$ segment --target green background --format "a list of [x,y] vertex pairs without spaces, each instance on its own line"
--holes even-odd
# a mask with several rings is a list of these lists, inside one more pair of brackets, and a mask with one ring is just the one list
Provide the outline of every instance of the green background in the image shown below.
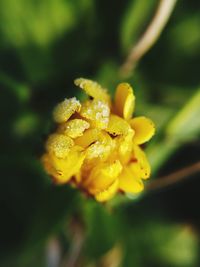
[[[95,266],[106,267],[152,267],[200,267],[199,244],[200,214],[199,203],[200,183],[199,174],[189,176],[187,180],[165,189],[150,192],[134,199],[124,197],[115,199],[111,204],[102,205],[81,195],[78,191],[67,186],[54,186],[42,167],[39,159],[44,150],[44,142],[48,134],[54,130],[51,114],[54,106],[66,97],[75,95],[81,97],[80,93],[74,85],[73,80],[78,77],[91,78],[106,86],[112,95],[117,84],[122,81],[130,82],[136,94],[136,115],[147,115],[155,121],[157,130],[156,137],[145,147],[153,169],[152,180],[192,164],[200,159],[200,81],[199,77],[200,51],[200,5],[198,0],[179,0],[169,22],[154,47],[144,56],[134,72],[128,79],[123,79],[119,74],[119,69],[130,49],[144,31],[154,14],[158,1],[136,0],[119,1],[113,0],[0,0],[0,153],[1,174],[0,185],[1,217],[0,222],[0,267],[37,267],[76,266],[91,267]],[[70,266],[68,262],[77,251],[76,244],[82,242],[75,264]],[[105,260],[105,253],[116,247],[116,254],[110,254],[110,262]]]

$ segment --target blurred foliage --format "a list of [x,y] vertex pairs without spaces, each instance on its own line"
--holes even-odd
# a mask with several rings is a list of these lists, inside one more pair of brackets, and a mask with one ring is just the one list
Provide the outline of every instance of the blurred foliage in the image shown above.
[[[73,249],[74,240],[69,222],[73,219],[84,228],[84,242],[81,252],[79,266],[100,266],[109,267],[104,255],[117,255],[107,253],[117,247],[121,253],[115,266],[198,267],[200,263],[199,252],[199,243],[200,216],[198,204],[200,182],[195,175],[183,183],[163,191],[146,194],[142,198],[130,199],[123,204],[124,196],[116,200],[117,205],[101,205],[83,196],[67,186],[57,187],[52,184],[40,165],[40,160],[46,135],[53,130],[51,112],[56,103],[66,97],[76,95],[82,97],[73,84],[74,78],[82,76],[99,81],[113,94],[116,84],[123,80],[119,74],[119,67],[130,48],[139,38],[152,18],[158,1],[132,0],[125,1],[87,0],[0,0],[0,112],[1,116],[0,139],[1,184],[0,189],[1,210],[0,247],[0,267],[48,266],[48,245],[52,237],[59,241],[61,260],[65,260]],[[143,58],[132,76],[126,81],[131,83],[135,91],[137,104],[136,114],[150,116],[156,123],[157,133],[154,139],[146,149],[153,168],[153,176],[167,174],[198,160],[200,152],[200,94],[199,90],[200,36],[200,5],[198,0],[187,1],[181,0],[177,4],[170,20],[157,43]]]
[[57,0],[31,1],[20,0],[16,2],[12,0],[3,0],[0,2],[1,18],[1,32],[3,39],[3,44],[12,46],[17,47],[25,47],[29,45],[36,45],[42,47],[48,46],[55,40],[74,27],[78,19],[78,15],[85,12],[92,3],[90,0],[70,1]]

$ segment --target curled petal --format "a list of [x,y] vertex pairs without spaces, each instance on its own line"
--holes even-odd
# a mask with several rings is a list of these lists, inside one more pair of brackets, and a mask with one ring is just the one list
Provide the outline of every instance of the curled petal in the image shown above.
[[80,113],[80,115],[88,120],[89,120],[90,124],[92,127],[96,127],[100,129],[104,129],[107,127],[109,120],[110,110],[108,105],[104,102],[100,100],[93,100],[89,101],[86,101],[82,106]]
[[84,148],[86,148],[90,145],[98,140],[99,140],[99,139],[102,134],[100,130],[95,128],[91,128],[93,129],[89,129],[84,132],[82,136],[79,137],[74,140],[76,144]]
[[104,202],[110,200],[114,196],[118,189],[119,185],[119,181],[117,178],[108,188],[100,192],[95,195],[95,199],[99,202]]
[[112,162],[116,160],[116,157],[112,157],[114,153],[115,144],[111,137],[105,132],[101,132],[101,135],[99,139],[101,141],[97,141],[88,146],[86,150],[85,149],[86,154],[84,163],[81,170],[81,175],[83,180],[87,180],[89,174],[93,168],[94,168],[100,164],[100,165],[104,162],[109,161],[107,162]]
[[141,192],[144,188],[143,182],[142,181],[138,175],[138,172],[134,173],[128,165],[127,167],[123,168],[123,170],[119,176],[118,178],[119,180],[119,189],[123,191],[123,192],[130,193],[137,193]]
[[144,152],[139,146],[135,145],[134,146],[133,150],[134,158],[136,161],[138,163],[134,165],[134,168],[138,169],[139,167],[140,171],[140,177],[144,179],[150,178],[149,177],[151,172],[151,168],[148,160],[145,153]]
[[142,144],[150,140],[153,135],[154,135],[155,131],[155,126],[153,122],[149,119],[145,117],[141,116],[142,117],[137,117],[130,120],[130,122],[129,122],[132,128],[135,132],[134,138],[134,142],[137,144]]
[[41,161],[42,162],[45,169],[47,173],[53,177],[56,177],[60,175],[59,172],[60,171],[58,171],[54,168],[52,164],[52,160],[55,156],[51,154],[47,153],[46,153],[42,156]]
[[[86,152],[86,160],[85,165],[89,165],[83,169],[87,169],[94,165],[95,166],[98,162],[106,159],[114,148],[114,142],[107,132],[101,131],[98,129],[89,129],[84,132],[82,136],[77,138],[74,140],[76,144],[84,148]],[[95,159],[94,163],[93,161],[91,162],[92,159]]]
[[90,160],[96,158],[102,161],[106,159],[107,159],[111,152],[114,148],[114,142],[113,140],[107,132],[101,131],[99,136],[98,140],[89,146],[86,151],[86,159]]
[[56,134],[51,134],[48,138],[46,144],[46,148],[49,153],[53,153],[56,157],[61,158],[65,158],[68,154],[70,150],[74,144],[73,140],[69,137],[62,134],[60,134],[54,133]]
[[69,153],[67,157],[65,158],[58,158],[53,154],[46,154],[42,157],[42,161],[46,170],[48,174],[52,176],[54,181],[58,184],[62,184],[68,182],[73,176],[74,175],[79,172],[85,156],[81,149],[77,147],[74,147]]
[[86,94],[95,99],[101,100],[107,103],[110,103],[110,99],[109,95],[108,95],[106,90],[101,87],[98,83],[91,80],[82,78],[79,78],[74,81],[76,86],[78,86],[86,92]]
[[79,101],[74,97],[73,98],[67,99],[66,99],[62,102],[58,104],[55,108],[53,112],[53,117],[55,121],[55,122],[60,123],[66,122],[71,116],[73,114],[77,111],[77,112],[80,111],[81,105]]
[[120,117],[116,115],[112,114],[111,113],[109,120],[108,127],[107,125],[106,131],[110,134],[114,136],[121,135],[127,135],[131,129],[130,126],[127,121],[124,120]]
[[117,160],[115,162],[108,164],[110,163],[99,164],[98,166],[94,167],[90,174],[88,178],[85,182],[84,186],[87,186],[88,189],[91,194],[95,195],[101,192],[102,191],[107,190],[113,183],[116,180],[120,173],[122,169],[122,167],[121,163]]
[[[82,169],[83,178],[84,177],[88,178],[87,177],[90,172],[90,170],[103,162],[111,158],[109,157],[114,154],[113,153],[115,146],[113,139],[107,133],[102,131],[99,136],[97,141],[96,141],[87,147],[85,151],[86,151],[86,155],[85,160]],[[113,161],[116,159],[114,156]],[[111,162],[112,160],[108,161]]]
[[123,164],[125,164],[130,160],[132,153],[133,145],[133,141],[134,131],[131,129],[130,129],[127,135],[123,136],[124,135],[116,137],[115,140],[118,153],[118,156],[120,160]]
[[75,119],[71,120],[59,125],[58,132],[61,133],[62,133],[72,138],[76,138],[83,135],[84,131],[90,127],[90,124],[86,121],[82,119]]
[[98,141],[93,144],[89,147],[88,148],[86,152],[86,159],[92,159],[99,158],[101,160],[105,160],[110,154],[113,148],[113,143],[111,137],[110,140],[108,140],[102,143],[103,142]]
[[122,117],[126,120],[129,120],[131,117],[134,110],[135,102],[135,97],[133,93],[132,87],[127,83],[122,83],[118,85],[117,88],[115,96],[115,110],[118,115]]

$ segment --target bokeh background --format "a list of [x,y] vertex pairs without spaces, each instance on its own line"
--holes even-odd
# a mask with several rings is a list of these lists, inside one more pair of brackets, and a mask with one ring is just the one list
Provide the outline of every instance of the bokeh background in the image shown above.
[[121,1],[111,0],[0,0],[0,112],[1,116],[0,131],[0,163],[1,167],[0,192],[1,207],[0,232],[0,266],[5,267],[118,267],[196,267],[200,266],[200,180],[199,173],[190,176],[186,179],[169,187],[147,192],[138,198],[133,199],[122,197],[107,205],[98,204],[93,200],[87,199],[74,189],[64,186],[54,186],[43,170],[40,161],[46,136],[53,130],[52,109],[57,102],[74,95],[81,97],[80,93],[73,84],[73,80],[78,77],[84,77],[96,80],[108,89],[113,94],[116,84],[122,80],[132,83],[136,96],[136,114],[149,116],[156,122],[157,134],[146,148],[153,169],[152,180],[156,181],[160,177],[174,172],[200,160],[200,24],[200,5],[198,0],[179,0],[171,17],[160,38],[151,50],[144,56],[132,75],[124,80],[119,74],[119,69],[130,49],[144,31],[155,13],[158,1],[134,0]]

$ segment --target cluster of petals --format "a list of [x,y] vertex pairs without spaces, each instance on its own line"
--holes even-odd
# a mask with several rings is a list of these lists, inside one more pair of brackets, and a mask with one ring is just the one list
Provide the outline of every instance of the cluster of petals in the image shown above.
[[91,196],[100,202],[108,201],[118,192],[122,192],[132,194],[136,194],[142,191],[144,187],[143,180],[149,178],[150,174],[150,165],[144,152],[140,146],[147,141],[154,135],[155,129],[153,122],[149,119],[143,116],[137,117],[132,117],[135,105],[135,97],[131,86],[127,83],[121,83],[117,86],[114,99],[112,100],[105,89],[95,82],[87,79],[80,78],[75,80],[75,84],[85,91],[89,97],[82,103],[74,97],[63,101],[56,106],[53,112],[53,116],[54,120],[57,124],[56,132],[50,135],[46,142],[46,152],[42,157],[42,161],[45,169],[52,178],[55,183],[60,184],[69,183]]

